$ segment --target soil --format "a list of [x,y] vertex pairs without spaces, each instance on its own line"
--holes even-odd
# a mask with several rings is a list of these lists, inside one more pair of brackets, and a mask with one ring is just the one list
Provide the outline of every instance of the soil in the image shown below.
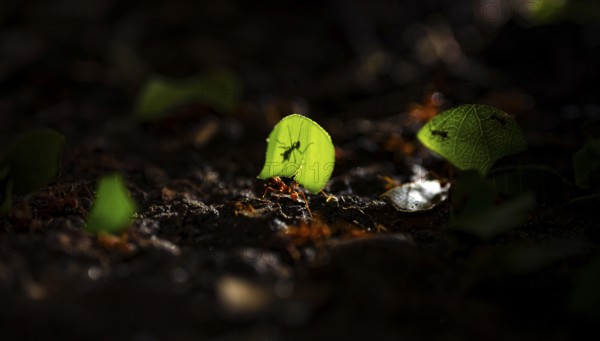
[[[402,213],[379,198],[393,183],[405,183],[416,177],[454,181],[457,170],[419,145],[414,135],[429,116],[460,103],[485,103],[514,114],[529,142],[529,151],[501,160],[498,165],[537,164],[551,167],[573,183],[571,155],[582,146],[581,123],[600,117],[597,90],[599,46],[584,39],[599,27],[565,22],[526,28],[515,19],[483,32],[483,48],[463,51],[478,74],[470,78],[440,61],[422,66],[414,61],[415,74],[405,84],[383,71],[364,83],[347,75],[361,74],[362,61],[355,48],[363,42],[345,19],[366,20],[374,27],[395,66],[414,57],[413,47],[397,36],[433,13],[453,13],[443,2],[431,1],[404,8],[402,24],[386,17],[387,1],[355,2],[366,11],[358,13],[342,2],[248,5],[226,0],[207,6],[191,1],[144,3],[91,0],[81,3],[64,0],[26,5],[8,1],[0,5],[0,146],[28,129],[43,126],[55,129],[67,137],[59,179],[34,194],[14,198],[11,212],[0,220],[0,339],[189,340],[289,340],[321,339],[568,340],[585,336],[599,316],[574,312],[572,300],[598,254],[598,199],[572,200],[592,193],[572,186],[557,204],[536,207],[524,225],[487,242],[449,229],[451,210],[449,200],[427,212]],[[264,162],[267,135],[279,118],[294,112],[309,115],[329,132],[336,147],[336,168],[323,194],[307,194],[308,204],[277,191],[262,196],[269,183],[256,178]],[[185,78],[217,67],[227,67],[238,73],[244,84],[244,99],[232,114],[222,114],[196,102],[172,109],[165,121],[140,124],[132,114],[139,89],[152,73]],[[120,172],[140,209],[126,235],[93,237],[83,229],[99,176]],[[445,22],[457,30],[473,22]]]

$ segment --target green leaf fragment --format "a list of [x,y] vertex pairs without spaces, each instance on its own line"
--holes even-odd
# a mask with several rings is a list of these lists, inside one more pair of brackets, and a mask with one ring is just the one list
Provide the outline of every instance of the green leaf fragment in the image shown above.
[[537,203],[544,206],[561,204],[569,200],[571,189],[571,184],[557,172],[545,166],[531,165],[523,165],[519,166],[508,166],[492,170],[487,177],[493,183],[495,188],[498,192],[508,196],[515,197],[523,194],[527,192],[532,192],[535,194]]
[[502,266],[514,273],[525,273],[537,271],[556,262],[583,254],[586,248],[584,243],[578,240],[572,239],[550,239],[548,240],[531,245],[519,246],[511,246],[503,253]]
[[597,321],[600,320],[600,293],[598,289],[600,286],[600,258],[596,258],[581,270],[579,275],[575,281],[570,299],[570,307],[573,312],[579,315],[584,316],[593,321]]
[[483,178],[475,171],[462,172],[453,187],[452,198],[452,210],[451,229],[470,234],[484,240],[489,240],[521,225],[525,220],[529,211],[535,207],[535,194],[527,192],[511,200],[495,206],[497,194],[491,182]]
[[483,178],[477,171],[469,170],[460,173],[452,188],[452,195],[451,199],[452,209],[452,220],[462,217],[477,214],[492,207],[497,197],[497,193],[491,182]]
[[278,176],[292,178],[301,184],[312,193],[317,193],[322,190],[331,176],[335,162],[335,150],[329,134],[315,122],[306,117],[296,114],[292,114],[282,119],[274,128],[269,136],[265,163],[258,178],[266,179]]
[[452,224],[453,229],[468,233],[484,240],[489,240],[513,229],[524,223],[527,215],[535,207],[535,197],[533,193],[527,193],[500,205],[470,216],[458,218]]
[[58,176],[60,169],[60,159],[64,144],[64,136],[51,129],[41,128],[31,130],[17,138],[4,152],[0,159],[0,168],[9,167],[11,176],[14,194],[23,195],[37,190],[44,186],[53,180]]
[[486,173],[496,161],[508,155],[517,153],[528,149],[521,130],[514,119],[510,115],[492,107],[481,105],[463,105],[441,113],[421,128],[417,135],[418,139],[429,149],[445,158],[461,170],[476,169],[482,174]]
[[577,152],[573,154],[573,166],[576,186],[585,189],[596,189],[600,188],[600,138],[591,136],[588,136],[584,147]]
[[95,202],[88,216],[86,230],[93,233],[98,233],[102,232],[116,234],[121,232],[129,227],[132,217],[135,213],[137,208],[135,201],[131,198],[122,178],[117,175],[103,177],[99,180],[97,190]]
[[168,114],[168,110],[179,105],[195,102],[207,105],[220,112],[227,113],[233,111],[241,96],[241,83],[237,77],[231,72],[227,71],[221,71],[203,75],[197,76],[182,80],[171,79],[161,76],[155,76],[150,79],[141,90],[136,110],[136,118],[141,121],[156,121],[162,119]]
[[494,276],[503,275],[501,276],[523,274],[536,272],[556,263],[564,261],[573,257],[579,257],[587,252],[586,247],[584,242],[576,238],[558,239],[551,238],[543,241],[535,240],[530,240],[517,244],[511,243],[496,245],[489,253],[481,254],[482,258],[478,261],[476,266],[479,273],[491,272]]

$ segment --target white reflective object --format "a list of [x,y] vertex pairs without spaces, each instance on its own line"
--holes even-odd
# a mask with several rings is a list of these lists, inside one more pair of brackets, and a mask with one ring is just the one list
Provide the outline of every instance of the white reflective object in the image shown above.
[[410,182],[394,188],[384,193],[381,197],[393,206],[398,210],[404,212],[413,212],[424,211],[432,209],[448,198],[450,183],[442,186],[438,180],[421,180],[420,181]]

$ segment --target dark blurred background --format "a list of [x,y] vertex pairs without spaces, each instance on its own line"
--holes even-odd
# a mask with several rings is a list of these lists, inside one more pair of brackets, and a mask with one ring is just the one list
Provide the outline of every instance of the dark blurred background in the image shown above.
[[[136,226],[136,230],[158,231],[183,249],[185,257],[169,257],[149,251],[108,264],[116,269],[105,282],[97,281],[97,259],[53,251],[61,232],[88,242],[92,238],[83,232],[84,220],[61,208],[35,232],[28,221],[24,233],[8,232],[0,236],[12,258],[2,270],[16,278],[2,295],[15,301],[1,312],[0,324],[16,335],[22,332],[24,320],[40,327],[40,333],[58,330],[68,335],[89,336],[90,329],[114,340],[109,326],[123,329],[148,323],[177,334],[179,328],[202,329],[226,332],[231,326],[215,317],[214,278],[228,271],[212,250],[258,247],[284,223],[275,215],[259,220],[233,216],[226,200],[257,199],[265,188],[256,178],[264,159],[265,138],[277,119],[294,112],[313,117],[331,133],[338,157],[331,192],[342,193],[350,180],[371,199],[379,197],[383,185],[374,175],[384,174],[408,180],[407,164],[421,159],[414,133],[428,119],[440,111],[463,103],[485,103],[514,115],[524,131],[530,152],[514,156],[527,164],[547,164],[572,180],[571,154],[582,146],[582,123],[600,118],[600,3],[596,0],[422,0],[413,2],[394,0],[216,1],[0,0],[0,146],[4,146],[18,134],[39,125],[56,129],[66,136],[63,171],[54,188],[79,188],[91,206],[91,189],[98,177],[116,169],[125,172],[132,194],[145,209],[170,213],[171,226]],[[549,275],[503,282],[490,274],[492,286],[480,290],[494,299],[483,305],[462,272],[452,272],[463,264],[462,248],[454,253],[452,262],[447,261],[447,247],[438,229],[448,216],[448,211],[435,212],[432,216],[394,217],[395,232],[409,230],[422,248],[400,248],[392,243],[357,252],[341,251],[330,268],[310,270],[311,278],[303,283],[293,312],[300,321],[293,332],[310,333],[304,326],[310,300],[324,319],[310,320],[324,331],[333,328],[352,335],[351,316],[371,330],[403,320],[415,333],[408,336],[436,335],[450,327],[447,340],[469,329],[478,335],[494,335],[506,326],[527,331],[519,335],[526,340],[542,325],[548,336],[568,340],[571,325],[564,312],[568,272],[558,282]],[[230,114],[191,105],[173,111],[171,121],[152,124],[135,122],[134,114],[141,89],[155,74],[182,79],[224,68],[237,75],[243,85],[242,99]],[[167,181],[208,205],[220,205],[210,222],[182,224],[162,185]],[[197,272],[185,292],[169,278],[175,265]],[[285,265],[301,282],[309,269]],[[572,213],[555,225],[570,233]],[[534,314],[523,306],[537,307],[537,323],[530,326],[524,321]],[[440,258],[428,263],[435,243],[441,244]],[[530,238],[516,233],[513,241],[538,239],[534,232]],[[445,321],[454,319],[463,323],[454,331]],[[165,316],[155,314],[155,307],[169,306],[161,311]],[[541,228],[545,234],[564,230]],[[375,181],[359,181],[366,173]],[[194,205],[186,219],[197,213]],[[435,315],[438,307],[448,315]],[[549,318],[561,320],[556,326]]]
[[309,111],[314,115],[356,116],[383,115],[405,111],[410,103],[421,103],[427,95],[437,92],[444,95],[445,107],[460,103],[487,102],[517,115],[534,111],[539,117],[534,121],[556,129],[557,121],[600,117],[598,94],[600,35],[600,4],[596,1],[552,0],[477,0],[455,1],[431,0],[408,2],[387,0],[369,1],[266,1],[258,3],[224,0],[214,2],[77,0],[27,1],[3,0],[0,4],[0,122],[3,143],[10,135],[33,125],[54,126],[64,131],[93,129],[95,121],[130,113],[138,91],[150,74],[185,77],[219,67],[234,70],[243,80],[245,101],[257,107],[274,100],[286,100],[295,111]]

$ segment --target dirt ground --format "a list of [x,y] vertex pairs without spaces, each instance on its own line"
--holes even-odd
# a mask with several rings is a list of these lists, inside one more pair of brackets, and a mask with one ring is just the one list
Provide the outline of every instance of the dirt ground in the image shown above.
[[[572,185],[552,205],[537,205],[524,225],[487,242],[449,229],[450,202],[421,213],[401,213],[379,198],[391,185],[428,177],[454,181],[456,170],[421,146],[414,135],[433,114],[461,103],[486,103],[511,113],[524,130],[529,151],[500,160],[499,165],[532,164],[549,166],[573,183],[571,155],[583,145],[582,123],[600,117],[598,95],[599,25],[563,21],[537,26],[526,26],[514,16],[495,24],[481,23],[439,0],[404,6],[391,1],[319,2],[244,4],[229,0],[203,5],[193,1],[121,2],[106,0],[20,2],[3,1],[0,7],[0,146],[5,146],[20,133],[39,126],[54,128],[67,138],[59,179],[34,194],[15,198],[11,212],[0,220],[0,339],[5,340],[27,339],[160,340],[400,340],[424,339],[463,340],[569,340],[582,337],[597,323],[598,314],[576,311],[572,302],[598,268],[598,198]],[[324,194],[307,194],[312,218],[303,202],[277,192],[262,197],[268,183],[256,178],[264,162],[267,136],[278,119],[294,112],[310,116],[329,132],[336,147],[336,168]],[[152,73],[183,78],[221,67],[236,71],[243,83],[243,99],[233,112],[225,115],[197,102],[172,108],[167,119],[154,123],[139,123],[132,115],[140,88]],[[85,218],[92,205],[97,178],[120,171],[140,209],[126,236],[98,238],[85,232]],[[459,48],[461,65],[446,60],[452,49],[437,55],[418,42],[428,34]],[[590,296],[589,302],[600,302],[600,296]]]

